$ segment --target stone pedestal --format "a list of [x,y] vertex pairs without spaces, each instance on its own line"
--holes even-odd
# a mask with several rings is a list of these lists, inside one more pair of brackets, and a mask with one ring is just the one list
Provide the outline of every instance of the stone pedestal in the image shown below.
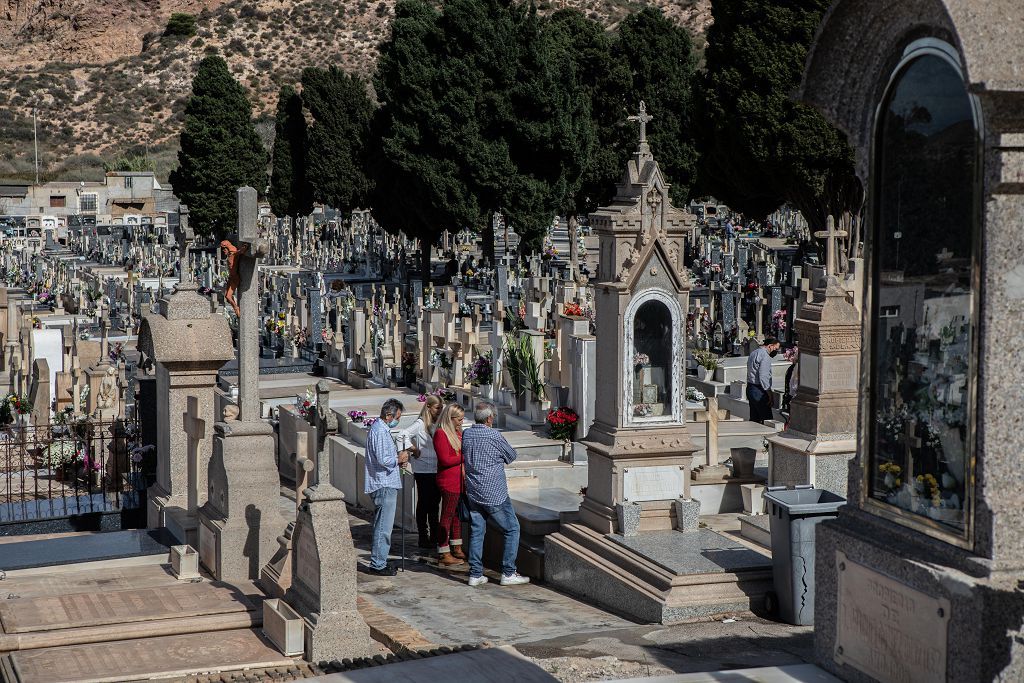
[[616,505],[635,503],[640,504],[640,518],[637,532],[675,529],[674,503],[677,499],[690,500],[691,465],[695,447],[687,436],[676,429],[625,431],[609,434],[599,422],[591,431],[586,444],[588,451],[588,485],[586,495],[580,509],[580,522],[603,534],[618,531]]
[[306,622],[305,656],[311,662],[339,660],[374,655],[377,651],[370,637],[369,629],[357,610],[356,571],[357,559],[351,535],[346,507],[342,493],[325,481],[308,490],[307,502],[300,509],[292,537],[292,582],[284,598]]
[[164,308],[165,315],[146,314],[140,327],[139,348],[147,362],[155,361],[157,480],[148,493],[147,525],[151,528],[166,526],[181,543],[198,547],[196,511],[206,501],[208,464],[212,451],[212,434],[208,432],[196,445],[194,462],[190,462],[188,437],[182,424],[189,396],[197,398],[198,416],[208,425],[215,423],[214,398],[218,370],[233,356],[230,327],[224,317],[211,315],[205,298],[190,290],[176,293]]
[[273,430],[269,423],[232,421],[216,423],[208,476],[208,500],[199,510],[199,538],[200,560],[215,579],[229,581],[258,579],[261,566],[270,559],[278,545],[276,539],[285,524],[279,508],[280,487],[274,455],[275,449]]

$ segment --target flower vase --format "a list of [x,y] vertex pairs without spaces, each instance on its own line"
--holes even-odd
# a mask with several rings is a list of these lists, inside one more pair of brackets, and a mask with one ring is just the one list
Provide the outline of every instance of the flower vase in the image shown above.
[[492,396],[493,384],[482,384],[478,386],[479,393],[482,397],[489,398]]
[[92,485],[94,489],[101,489],[102,485],[102,470],[95,470],[91,472]]
[[698,377],[701,381],[706,382],[712,381],[714,373],[714,370],[705,368],[699,365],[698,370]]
[[562,462],[571,463],[573,462],[573,442],[566,438],[562,443],[562,453],[560,459]]

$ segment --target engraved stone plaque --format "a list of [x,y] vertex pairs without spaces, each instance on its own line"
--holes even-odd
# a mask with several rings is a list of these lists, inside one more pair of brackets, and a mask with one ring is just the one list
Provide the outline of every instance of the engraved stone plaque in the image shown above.
[[837,357],[827,357],[821,361],[821,391],[826,392],[855,392],[858,388],[857,358],[851,356],[841,356]]
[[685,471],[682,467],[675,465],[669,466],[641,467],[631,467],[624,470],[623,475],[623,502],[637,502],[661,500],[674,500],[683,496],[685,489]]
[[837,552],[838,596],[837,635],[834,657],[837,663],[848,665],[884,683],[927,683],[946,680],[947,630],[950,614],[950,604],[947,599],[932,597],[884,575],[851,561],[841,552]]
[[320,558],[314,533],[308,517],[305,517],[298,528],[298,532],[295,547],[295,561],[294,570],[296,579],[300,581],[315,595],[319,597],[321,589],[320,582]]
[[801,352],[799,360],[799,385],[816,391],[819,390],[819,360],[818,356],[805,352]]

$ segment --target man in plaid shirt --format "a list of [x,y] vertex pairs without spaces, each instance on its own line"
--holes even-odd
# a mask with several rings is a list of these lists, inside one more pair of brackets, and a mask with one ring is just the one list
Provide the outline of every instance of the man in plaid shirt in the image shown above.
[[469,548],[470,586],[478,586],[488,582],[483,573],[482,557],[484,536],[488,522],[500,530],[504,537],[501,586],[527,584],[529,579],[518,574],[516,568],[520,527],[509,496],[504,466],[516,460],[517,455],[499,431],[493,428],[496,410],[493,404],[481,402],[476,404],[474,415],[475,424],[463,432],[462,449],[465,472],[465,491],[469,502],[471,529]]

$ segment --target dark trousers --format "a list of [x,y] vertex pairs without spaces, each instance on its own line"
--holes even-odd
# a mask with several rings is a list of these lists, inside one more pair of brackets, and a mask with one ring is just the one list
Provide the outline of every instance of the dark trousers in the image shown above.
[[763,424],[765,420],[773,419],[773,415],[771,399],[771,394],[759,387],[753,386],[748,384],[746,388],[746,394],[750,410],[750,419],[751,421]]
[[436,475],[432,473],[418,473],[414,475],[417,491],[416,519],[419,536],[431,544],[435,543],[438,536],[439,522],[439,508],[441,500],[441,494],[436,482]]

